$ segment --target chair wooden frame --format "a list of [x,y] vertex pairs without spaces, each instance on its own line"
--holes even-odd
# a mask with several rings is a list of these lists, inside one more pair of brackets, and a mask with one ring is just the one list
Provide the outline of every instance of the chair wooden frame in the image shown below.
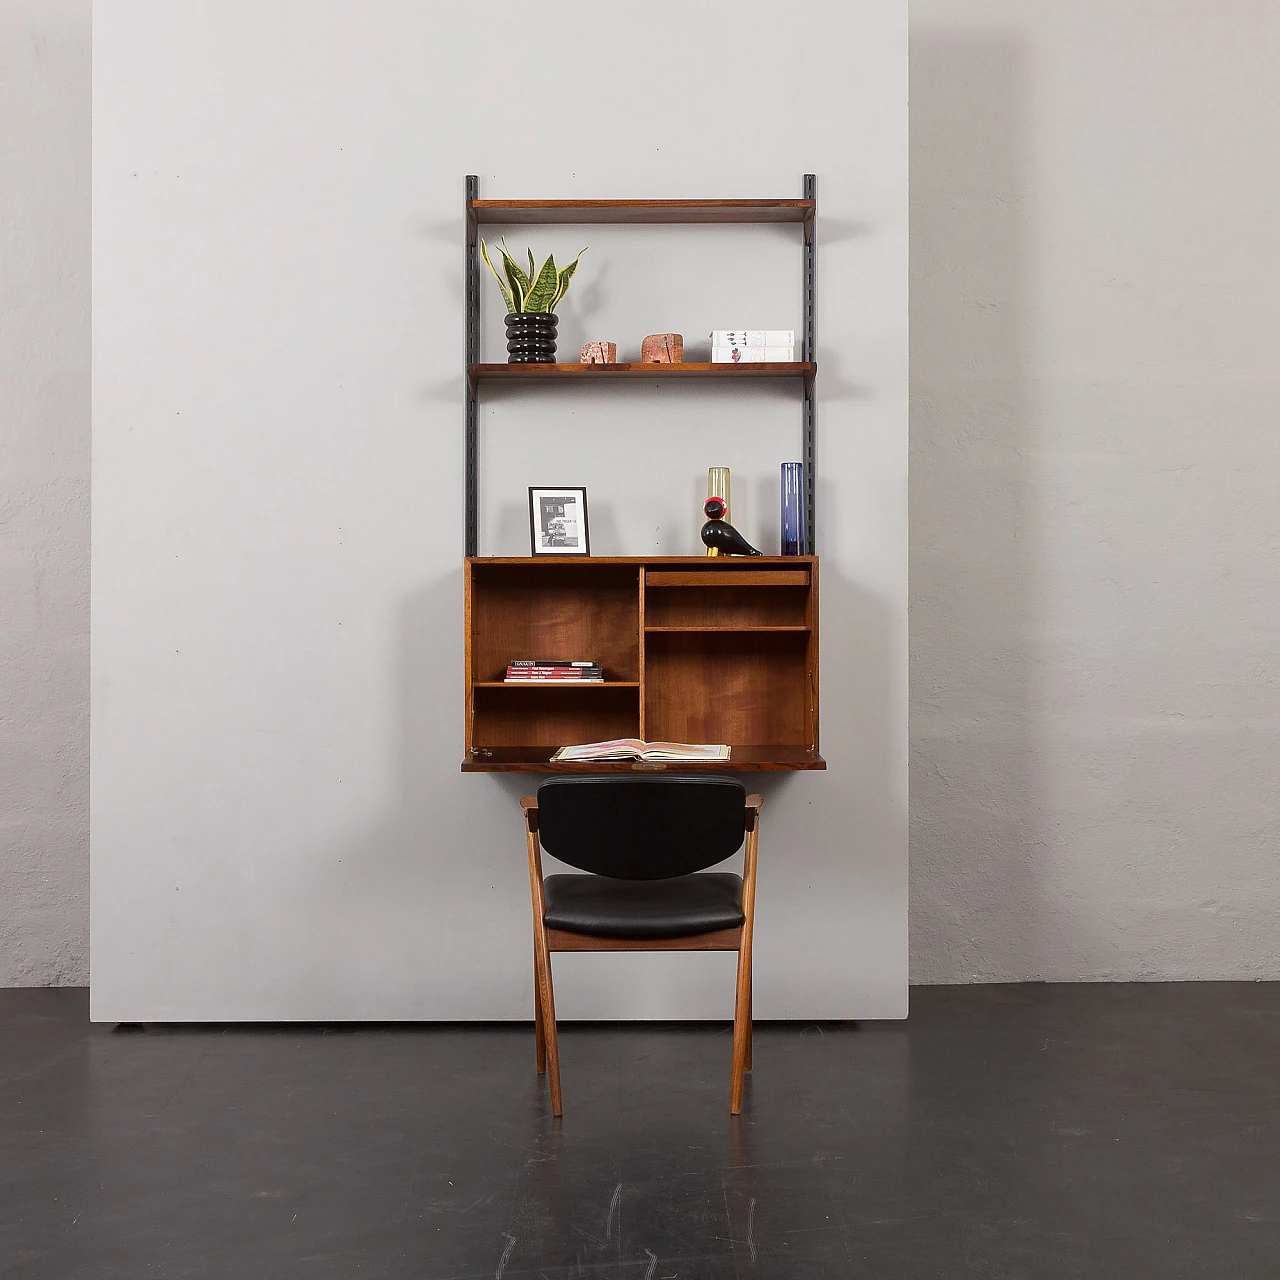
[[538,1075],[549,1074],[553,1115],[560,1117],[563,1113],[551,961],[553,951],[738,951],[734,1022],[730,1114],[740,1114],[744,1070],[751,1070],[752,1014],[752,944],[759,817],[764,797],[753,793],[746,798],[744,816],[746,834],[743,873],[742,924],[737,927],[683,937],[655,939],[632,939],[584,935],[545,926],[545,899],[536,795],[523,797],[520,804],[525,819],[534,927],[535,1056]]

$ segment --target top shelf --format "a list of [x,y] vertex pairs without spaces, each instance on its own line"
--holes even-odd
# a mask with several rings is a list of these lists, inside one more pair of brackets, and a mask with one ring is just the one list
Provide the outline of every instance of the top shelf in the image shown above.
[[816,202],[808,199],[744,200],[477,200],[468,201],[468,217],[477,223],[522,224],[622,224],[805,223],[807,236],[813,222]]

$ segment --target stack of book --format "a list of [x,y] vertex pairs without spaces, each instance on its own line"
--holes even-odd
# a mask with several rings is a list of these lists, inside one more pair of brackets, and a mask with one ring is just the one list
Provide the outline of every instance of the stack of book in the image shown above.
[[604,683],[603,671],[599,664],[590,660],[556,660],[521,659],[510,662],[504,679],[504,683]]
[[741,330],[737,331],[712,331],[712,363],[792,362],[795,358],[794,330]]

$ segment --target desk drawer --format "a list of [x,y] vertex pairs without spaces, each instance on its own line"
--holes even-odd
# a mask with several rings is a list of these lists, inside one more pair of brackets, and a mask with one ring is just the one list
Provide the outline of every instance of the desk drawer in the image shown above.
[[660,570],[650,569],[646,571],[646,585],[652,587],[713,587],[749,589],[768,587],[782,587],[803,588],[809,586],[810,576],[808,568],[796,569],[735,569],[722,570]]

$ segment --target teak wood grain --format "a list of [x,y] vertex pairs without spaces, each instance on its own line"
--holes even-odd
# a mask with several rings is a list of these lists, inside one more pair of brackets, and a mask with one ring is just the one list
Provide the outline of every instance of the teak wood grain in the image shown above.
[[[467,772],[606,772],[661,769],[662,764],[630,761],[554,766],[549,757],[558,746],[619,737],[701,742],[727,742],[733,749],[730,760],[692,768],[725,771],[824,769],[817,733],[817,564],[814,558],[589,557],[570,562],[528,558],[472,558],[466,564],[466,752],[461,768]],[[506,665],[516,657],[594,659],[602,663],[606,680],[600,684],[505,684]]]
[[597,689],[590,694],[562,686],[538,688],[476,688],[474,708],[474,747],[502,746],[515,739],[526,745],[554,749],[565,744],[638,736],[640,724],[639,685],[626,687]]
[[590,659],[600,663],[606,680],[635,681],[639,680],[639,568],[634,566],[584,560],[543,565],[474,562],[471,568],[471,629],[472,681],[501,681],[512,658]]
[[715,951],[724,950],[738,951],[741,934],[740,927],[695,935],[668,939],[635,939],[594,937],[548,928],[546,933],[549,952]]
[[[648,569],[645,574],[648,587],[715,587],[719,592],[738,587],[743,580],[735,576],[735,570],[680,570]],[[807,588],[810,581],[809,570],[773,570],[744,568],[738,571],[750,575],[745,580],[752,589],[764,587],[784,587]],[[716,608],[723,607],[723,602],[718,598],[713,602]]]
[[687,742],[755,742],[808,743],[807,632],[698,632],[647,632],[645,639],[647,676],[644,691],[646,722],[654,739]]
[[540,689],[592,690],[629,688],[640,688],[640,681],[604,681],[576,680],[571,678],[560,682],[555,680],[481,681],[474,682],[472,688],[517,690]]
[[480,569],[501,566],[508,566],[531,570],[558,571],[571,564],[587,571],[593,571],[602,566],[632,566],[638,569],[697,571],[755,574],[763,570],[771,571],[788,568],[794,571],[813,572],[818,560],[817,556],[778,556],[706,558],[702,555],[603,556],[593,555],[589,557],[475,556],[467,557],[463,563]]
[[713,590],[689,590],[683,585],[670,589],[654,585],[655,581],[684,577],[678,573],[647,573],[645,585],[645,631],[663,627],[801,627],[809,626],[809,574],[805,573],[802,587],[759,590],[760,581],[784,576],[765,572],[751,577],[749,584],[738,574],[732,579],[723,573],[708,573],[707,577],[716,577],[728,583]]

